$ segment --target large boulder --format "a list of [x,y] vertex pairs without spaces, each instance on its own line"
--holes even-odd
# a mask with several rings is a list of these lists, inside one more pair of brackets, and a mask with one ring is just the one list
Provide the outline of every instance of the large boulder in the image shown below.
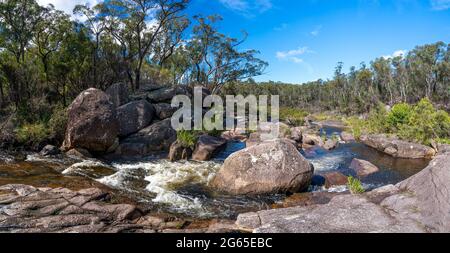
[[170,105],[172,104],[164,103],[160,103],[158,104],[154,104],[155,112],[157,117],[162,120],[167,119],[172,117],[174,113],[178,110],[178,108],[174,108]]
[[260,144],[264,141],[261,138],[261,133],[257,132],[254,132],[250,134],[246,141],[246,147],[252,147]]
[[[262,143],[266,141],[269,141],[277,139],[284,138],[291,140],[291,130],[289,126],[284,123],[280,122],[276,123],[268,122],[269,123],[260,124],[257,131],[250,134],[248,139],[246,141],[246,145],[247,147],[251,147]],[[274,132],[278,127],[278,133]],[[295,143],[294,139],[291,143]]]
[[213,156],[215,154],[226,146],[227,142],[225,139],[211,136],[207,135],[203,135],[198,138],[198,140],[195,149],[193,153],[193,160],[200,161],[206,161],[210,160]]
[[75,148],[80,148],[85,149],[91,152],[98,153],[106,152],[110,147],[114,145],[119,132],[119,123],[117,119],[116,110],[108,95],[100,90],[92,88],[81,93],[68,108],[68,121],[63,148],[65,151]]
[[298,151],[295,146],[286,140],[278,139],[272,141],[268,141],[256,146],[245,149],[235,153],[226,160],[223,166],[212,181],[210,186],[220,191],[235,195],[285,193],[289,192],[294,193],[308,188],[311,182],[314,170],[312,166]]
[[147,95],[147,99],[152,103],[159,103],[170,102],[174,96],[179,95],[189,95],[191,94],[188,88],[183,86],[178,86],[176,87],[170,87],[158,89],[151,92]]
[[122,137],[127,136],[140,130],[148,126],[152,121],[154,117],[155,111],[154,107],[149,103],[145,100],[131,102],[118,108],[117,109],[117,113],[119,122],[120,130],[120,136]]
[[153,153],[164,152],[168,152],[172,143],[176,141],[177,135],[176,131],[171,127],[171,122],[169,118],[151,125],[128,137],[124,139],[116,150],[116,154],[120,155],[133,157],[134,156],[143,156],[148,155]]
[[114,106],[118,107],[127,103],[128,103],[129,99],[128,86],[124,83],[117,83],[112,85],[106,90],[106,94],[110,95],[111,101],[116,105]]
[[379,168],[371,163],[367,161],[354,158],[350,166],[350,170],[351,168],[356,173],[358,177],[363,178],[361,177],[366,177],[379,171]]
[[303,144],[314,146],[315,145],[322,146],[324,145],[324,141],[323,140],[319,135],[315,134],[308,133],[304,133],[302,136]]
[[391,233],[395,232],[406,233],[415,233],[419,232],[426,233],[434,232],[439,233],[450,232],[450,187],[450,153],[444,153],[436,157],[427,168],[414,176],[396,185],[389,185],[361,195],[344,195],[333,198],[327,205],[314,205],[306,207],[297,207],[263,211],[252,213],[240,214],[237,220],[237,225],[242,229],[258,233],[312,233],[316,232],[325,233]]
[[436,155],[436,150],[430,147],[419,144],[403,141],[396,138],[390,137],[385,136],[387,135],[365,135],[361,137],[361,141],[366,145],[387,154],[397,158],[418,159],[430,159]]

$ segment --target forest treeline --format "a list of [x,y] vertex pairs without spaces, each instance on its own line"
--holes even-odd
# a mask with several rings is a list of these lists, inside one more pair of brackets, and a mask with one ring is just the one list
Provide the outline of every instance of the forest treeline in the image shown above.
[[439,42],[433,44],[418,46],[405,55],[391,58],[380,57],[370,62],[370,64],[363,63],[358,67],[351,67],[348,73],[344,73],[344,63],[338,63],[333,78],[329,80],[320,80],[299,85],[276,82],[268,82],[256,83],[252,78],[244,82],[231,84],[226,87],[223,93],[264,94],[281,95],[280,103],[286,107],[292,107],[316,111],[331,110],[346,114],[359,114],[369,112],[381,103],[392,106],[399,103],[415,104],[423,98],[431,100],[437,107],[450,111],[450,44]]
[[[332,110],[347,114],[367,113],[381,103],[391,105],[402,102],[415,103],[426,97],[439,107],[449,110],[450,88],[450,45],[441,42],[416,47],[405,55],[393,58],[378,58],[368,64],[350,68],[349,72],[345,73],[343,63],[338,63],[332,80],[320,80],[300,85],[275,82],[256,83],[253,78],[264,73],[268,63],[258,58],[258,50],[243,50],[247,34],[243,33],[241,38],[232,38],[220,32],[217,25],[221,20],[220,16],[189,15],[186,10],[191,2],[187,0],[116,0],[100,1],[95,6],[81,5],[76,6],[72,16],[55,9],[53,5],[41,6],[34,0],[2,0],[0,4],[0,137],[1,145],[12,142],[21,145],[46,141],[58,144],[63,138],[66,120],[65,109],[80,92],[91,87],[105,90],[114,83],[126,83],[131,93],[145,84],[205,86],[214,93],[229,94],[270,94],[281,95],[281,106],[315,111]],[[289,115],[293,110],[287,110]]]
[[215,24],[222,19],[218,16],[191,16],[185,11],[189,4],[189,0],[114,0],[102,1],[95,6],[81,5],[75,7],[74,11],[75,19],[50,5],[41,7],[35,0],[5,0],[0,3],[0,101],[2,108],[10,105],[30,109],[39,107],[34,100],[44,100],[52,104],[58,103],[66,106],[82,90],[92,87],[104,90],[113,83],[126,82],[131,90],[138,90],[143,83],[179,85],[203,84],[212,90],[218,90],[227,82],[240,80],[259,75],[264,71],[267,63],[257,58],[257,50],[238,50],[246,38],[245,32],[241,39],[231,38],[219,32]]
[[79,5],[74,8],[72,16],[58,10],[53,5],[41,6],[34,0],[2,0],[0,6],[0,147],[13,142],[16,146],[26,146],[48,142],[58,144],[63,139],[67,117],[64,110],[80,92],[88,88],[96,88],[105,90],[114,83],[125,83],[131,92],[139,90],[142,85],[153,84],[170,86],[181,85],[202,85],[214,92],[218,91],[227,83],[245,79],[262,74],[268,64],[257,57],[258,50],[241,50],[242,44],[248,35],[243,32],[241,38],[233,38],[225,35],[218,30],[217,24],[222,18],[216,15],[209,16],[193,15],[186,10],[190,4],[190,0],[113,0],[99,1],[95,6]]

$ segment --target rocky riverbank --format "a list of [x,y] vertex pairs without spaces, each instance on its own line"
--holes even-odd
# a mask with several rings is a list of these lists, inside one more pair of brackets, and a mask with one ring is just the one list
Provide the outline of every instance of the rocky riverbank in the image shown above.
[[[160,87],[146,87],[131,96],[121,91],[121,84],[116,84],[106,92],[91,88],[81,93],[69,108],[69,122],[62,151],[58,147],[47,146],[41,151],[39,159],[70,158],[78,162],[48,168],[44,165],[44,175],[37,171],[30,177],[30,171],[19,169],[25,178],[22,185],[8,166],[0,170],[6,178],[0,189],[0,231],[9,232],[211,232],[437,232],[448,231],[446,213],[449,194],[446,190],[449,156],[447,145],[433,148],[381,135],[368,135],[361,138],[363,144],[357,143],[351,134],[343,132],[325,133],[323,128],[343,128],[342,123],[331,121],[294,127],[279,122],[280,134],[269,140],[265,138],[271,126],[266,126],[248,135],[237,130],[223,133],[221,137],[199,135],[194,144],[187,146],[177,139],[177,133],[169,123],[173,111],[167,101],[176,94],[188,94],[192,91]],[[386,177],[396,183],[412,175],[392,171],[392,166],[403,169],[413,163],[401,159],[417,160],[417,169],[425,168],[420,164],[434,157],[432,163],[422,172],[396,185],[390,185],[379,188],[365,185],[366,189],[376,189],[362,195],[349,195],[346,188],[347,176],[356,176],[364,182],[386,183]],[[376,153],[375,162],[389,158],[390,165],[379,167],[364,159],[367,155],[357,156],[352,148],[370,153]],[[207,162],[236,142],[244,145],[238,149],[234,149],[223,157],[224,161]],[[15,164],[14,157],[2,155],[4,162]],[[74,189],[70,183],[76,181],[84,187]],[[29,186],[38,177],[40,183]],[[144,160],[154,156],[160,158],[153,160]],[[332,168],[327,168],[324,163],[332,164]],[[382,180],[376,182],[377,174]],[[233,219],[239,214],[236,224]],[[49,174],[53,179],[45,180]],[[115,194],[120,190],[126,194]],[[218,216],[226,220],[215,220]],[[161,207],[163,212],[154,211]],[[435,210],[427,210],[427,205]]]
[[435,232],[450,232],[450,191],[448,186],[450,182],[450,153],[444,150],[420,173],[396,185],[390,185],[382,187],[361,195],[343,195],[333,198],[328,204],[322,205],[302,206],[283,209],[277,209],[243,214],[238,217],[237,222],[238,227],[244,230],[259,233],[325,233],[329,232],[352,233],[364,233],[381,232],[385,233],[398,232],[418,232],[422,233]]
[[233,221],[217,220],[195,221],[162,214],[150,214],[144,209],[134,204],[131,200],[115,199],[115,195],[107,191],[97,188],[91,188],[74,191],[64,188],[37,188],[25,185],[5,185],[0,187],[0,232],[23,233],[125,233],[143,233],[196,232],[201,233],[238,232]]
[[443,148],[439,155],[421,172],[395,185],[388,185],[360,195],[353,195],[346,193],[314,193],[295,194],[279,204],[272,206],[273,209],[241,214],[236,221],[210,219],[206,220],[181,218],[177,216],[149,212],[145,207],[129,199],[117,195],[106,188],[89,188],[78,190],[71,190],[64,188],[35,187],[24,185],[5,185],[0,187],[0,232],[81,232],[118,233],[122,232],[147,233],[184,232],[188,233],[225,232],[255,232],[259,233],[298,232],[428,232],[450,232],[450,217],[448,211],[450,207],[450,192],[448,188],[450,173],[450,152]]

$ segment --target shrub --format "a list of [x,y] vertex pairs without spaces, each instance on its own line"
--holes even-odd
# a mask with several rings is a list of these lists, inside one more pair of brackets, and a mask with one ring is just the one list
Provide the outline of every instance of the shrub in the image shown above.
[[45,124],[41,123],[38,123],[34,124],[25,124],[15,130],[16,139],[21,145],[30,146],[34,148],[38,148],[38,146],[48,139],[50,134],[49,130]]
[[380,103],[374,108],[376,109],[372,110],[369,116],[367,124],[367,128],[370,133],[383,133],[387,132],[388,128],[387,121],[387,111],[384,104]]
[[366,127],[365,126],[364,121],[356,117],[350,117],[346,119],[345,118],[345,122],[348,127],[350,127],[351,130],[353,135],[356,139],[360,139],[361,136],[363,132]]
[[449,137],[450,127],[450,117],[447,112],[441,111],[436,111],[432,103],[427,99],[422,99],[418,104],[413,107],[412,112],[409,118],[408,123],[400,126],[397,134],[401,138],[406,140],[413,141],[429,145],[433,139],[434,140],[444,139]]
[[346,122],[351,128],[355,137],[359,139],[362,133],[383,133],[394,134],[405,140],[429,145],[433,140],[439,143],[446,143],[450,136],[450,117],[448,113],[441,110],[437,110],[429,100],[425,98],[415,105],[412,106],[404,103],[395,105],[389,113],[380,105],[370,115],[367,121],[362,120],[354,117],[347,118]]
[[399,129],[402,125],[407,124],[408,124],[409,121],[412,113],[412,109],[410,105],[405,103],[399,103],[401,104],[396,104],[388,114],[387,117],[387,124],[391,131],[395,131]]
[[281,107],[280,110],[280,120],[287,123],[291,125],[298,126],[304,125],[305,121],[305,117],[308,116],[308,113],[302,110],[288,107]]
[[183,147],[188,148],[194,149],[195,146],[198,138],[198,133],[194,131],[181,130],[177,132],[177,139],[181,144]]
[[53,111],[53,113],[48,123],[49,130],[52,138],[58,143],[56,144],[62,144],[63,141],[65,136],[65,133],[67,125],[68,118],[67,111],[64,107],[60,106],[57,106]]
[[352,194],[361,194],[365,192],[365,190],[363,186],[362,185],[361,181],[351,176],[349,178],[348,176],[348,181],[347,185],[349,189]]

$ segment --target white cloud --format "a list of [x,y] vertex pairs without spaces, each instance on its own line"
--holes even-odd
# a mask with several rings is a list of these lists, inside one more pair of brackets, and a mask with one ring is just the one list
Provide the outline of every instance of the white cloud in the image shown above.
[[406,55],[407,53],[407,51],[405,50],[399,50],[395,51],[392,55],[389,55],[381,56],[385,59],[390,59],[398,57],[402,57]]
[[319,26],[317,26],[310,34],[315,37],[319,35],[321,31],[322,27],[321,25]]
[[277,59],[281,60],[285,60],[290,61],[296,63],[302,63],[305,61],[299,57],[299,56],[303,55],[307,53],[312,53],[312,51],[307,48],[309,47],[300,47],[297,49],[286,51],[278,51],[276,54]]
[[219,2],[223,4],[225,7],[241,14],[248,17],[254,17],[256,14],[263,13],[269,10],[273,7],[272,0],[219,0]]
[[430,0],[431,4],[433,10],[438,10],[438,11],[442,10],[446,10],[450,9],[450,0]]
[[84,4],[88,3],[91,7],[95,5],[100,1],[96,0],[37,0],[37,1],[40,5],[47,6],[48,4],[52,4],[54,5],[56,9],[61,10],[68,14],[72,15],[74,7],[79,4]]

